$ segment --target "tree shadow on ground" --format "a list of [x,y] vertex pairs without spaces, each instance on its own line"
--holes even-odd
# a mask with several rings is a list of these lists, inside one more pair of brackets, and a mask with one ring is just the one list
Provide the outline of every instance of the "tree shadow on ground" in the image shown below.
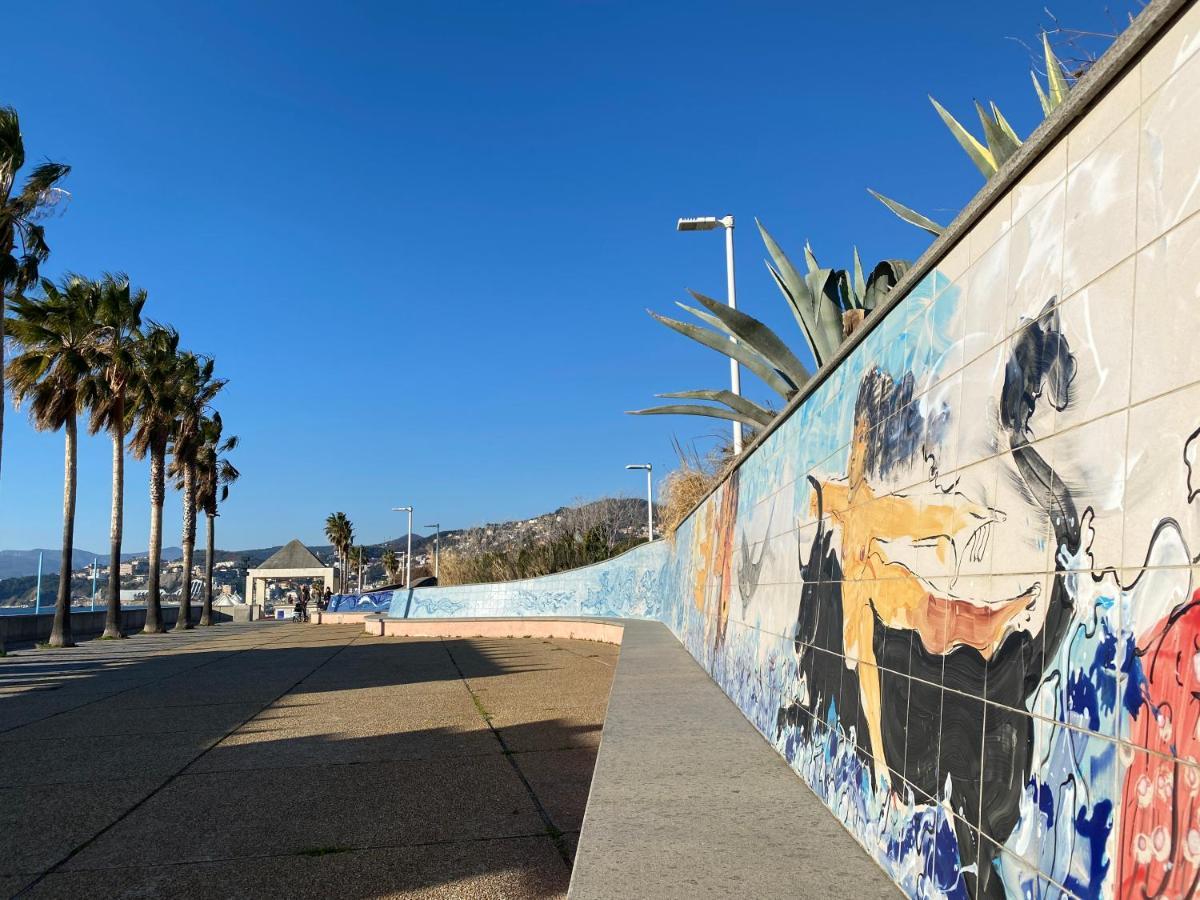
[[[100,666],[64,692],[102,694],[98,703],[147,703],[128,707],[149,716],[199,716],[203,692],[227,699],[238,684],[289,682],[293,687],[277,706],[263,695],[261,712],[237,728],[219,723],[182,748],[163,747],[163,734],[149,730],[124,749],[133,760],[166,755],[169,773],[100,828],[70,820],[68,806],[51,822],[29,810],[28,824],[57,829],[74,856],[34,886],[33,894],[142,896],[459,895],[546,897],[565,893],[594,763],[611,671],[596,686],[596,704],[582,717],[547,692],[495,719],[479,704],[466,705],[467,679],[498,679],[561,671],[543,647],[516,641],[456,642],[430,640],[264,647],[233,652],[196,648],[185,653],[150,656],[112,671]],[[60,729],[75,720],[84,730],[90,704],[50,715]],[[105,674],[137,682],[117,695],[103,694]],[[58,849],[34,869],[21,869],[31,880],[67,856]],[[0,783],[0,804],[20,803],[20,791]],[[29,855],[4,856],[11,866],[0,865],[0,887],[13,866]],[[0,738],[22,740],[36,724]],[[182,842],[163,842],[166,835],[187,836]],[[44,665],[38,677],[54,677]]]

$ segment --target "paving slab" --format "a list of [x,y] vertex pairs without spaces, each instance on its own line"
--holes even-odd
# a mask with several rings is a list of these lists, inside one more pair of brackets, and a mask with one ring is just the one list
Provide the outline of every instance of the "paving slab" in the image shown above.
[[[0,893],[26,890],[35,896],[270,896],[555,897],[565,892],[589,763],[594,748],[560,755],[547,751],[596,743],[614,666],[601,662],[590,642],[372,638],[356,626],[294,627],[257,623],[103,643],[87,642],[65,652],[20,651],[0,663],[0,751],[8,765],[0,785]],[[506,720],[496,731],[460,665],[482,678]],[[523,781],[498,734],[521,748],[536,750]]]
[[329,896],[419,898],[423,900],[504,900],[508,898],[564,898],[569,874],[550,837],[542,836],[450,843],[416,847],[363,849],[312,856],[288,855],[165,866],[131,867],[63,872],[48,876],[29,896],[76,898],[80,896],[226,898],[261,897],[324,898]]
[[124,779],[0,788],[0,875],[24,873],[32,877],[60,860],[162,784],[162,778],[142,778]]

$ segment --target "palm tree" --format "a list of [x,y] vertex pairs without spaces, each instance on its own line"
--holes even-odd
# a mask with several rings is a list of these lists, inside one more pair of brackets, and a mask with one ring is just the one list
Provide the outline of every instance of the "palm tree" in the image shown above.
[[329,515],[326,520],[325,529],[326,536],[335,551],[339,564],[341,593],[345,593],[347,580],[347,551],[353,540],[353,526],[344,512],[337,512]]
[[393,549],[389,547],[385,551],[382,557],[382,563],[386,572],[389,583],[395,583],[399,576],[399,561]]
[[130,442],[131,453],[139,460],[150,456],[149,496],[151,504],[147,609],[144,634],[160,633],[165,630],[162,619],[160,589],[162,533],[162,512],[165,495],[166,452],[179,405],[179,399],[174,378],[179,356],[179,333],[168,326],[153,324],[135,346],[135,377],[133,381],[131,411],[137,415]]
[[0,452],[2,448],[3,413],[4,327],[3,307],[6,301],[22,294],[37,281],[39,265],[50,255],[43,227],[37,223],[37,219],[66,195],[55,186],[71,171],[69,166],[48,162],[35,167],[28,175],[23,186],[15,193],[17,174],[25,162],[24,144],[17,112],[11,107],[0,107]]
[[215,519],[218,514],[218,505],[227,499],[230,486],[240,477],[240,473],[224,455],[238,446],[238,439],[235,435],[222,439],[222,421],[218,412],[207,418],[201,424],[202,445],[196,461],[196,503],[206,514],[206,539],[205,584],[200,626],[212,626],[212,588],[215,545]]
[[183,493],[183,521],[181,541],[183,556],[183,582],[178,619],[175,626],[176,631],[191,629],[190,614],[191,574],[194,551],[196,516],[196,464],[203,445],[202,424],[216,396],[226,383],[225,379],[215,379],[213,375],[214,363],[211,357],[202,356],[189,351],[178,355],[176,382],[179,404],[171,445],[172,456],[171,471]]
[[136,371],[135,348],[140,337],[141,313],[147,298],[145,290],[132,290],[128,277],[123,274],[108,274],[100,281],[96,324],[100,327],[100,353],[91,376],[85,383],[81,392],[83,405],[91,410],[89,432],[93,434],[105,429],[111,435],[113,454],[109,579],[107,590],[107,611],[103,638],[120,638],[120,571],[123,529],[124,441],[129,426],[131,383]]
[[77,276],[65,276],[59,287],[47,279],[42,281],[43,298],[30,298],[20,295],[10,299],[12,338],[21,348],[5,369],[17,407],[28,399],[31,419],[37,430],[65,431],[65,460],[62,545],[58,590],[53,625],[49,643],[53,647],[72,646],[70,598],[77,469],[77,415],[82,406],[81,389],[92,371],[98,349],[98,336],[101,332],[96,325],[99,292],[96,284]]

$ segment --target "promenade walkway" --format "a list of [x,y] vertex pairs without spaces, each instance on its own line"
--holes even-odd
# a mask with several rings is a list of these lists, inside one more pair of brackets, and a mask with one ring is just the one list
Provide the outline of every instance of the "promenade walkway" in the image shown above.
[[0,661],[0,896],[376,897],[554,897],[566,893],[618,647],[569,640],[380,638],[364,635],[361,625],[312,627],[258,622],[115,642],[89,642],[69,651],[20,651]]

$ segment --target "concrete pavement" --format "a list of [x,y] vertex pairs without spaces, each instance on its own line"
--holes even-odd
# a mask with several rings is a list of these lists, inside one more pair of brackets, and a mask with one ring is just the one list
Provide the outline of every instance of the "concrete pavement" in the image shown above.
[[255,623],[109,642],[92,641],[70,650],[21,652],[0,660],[0,896],[281,896],[548,897],[565,895],[618,647],[569,640],[381,638],[364,635],[361,627]]

